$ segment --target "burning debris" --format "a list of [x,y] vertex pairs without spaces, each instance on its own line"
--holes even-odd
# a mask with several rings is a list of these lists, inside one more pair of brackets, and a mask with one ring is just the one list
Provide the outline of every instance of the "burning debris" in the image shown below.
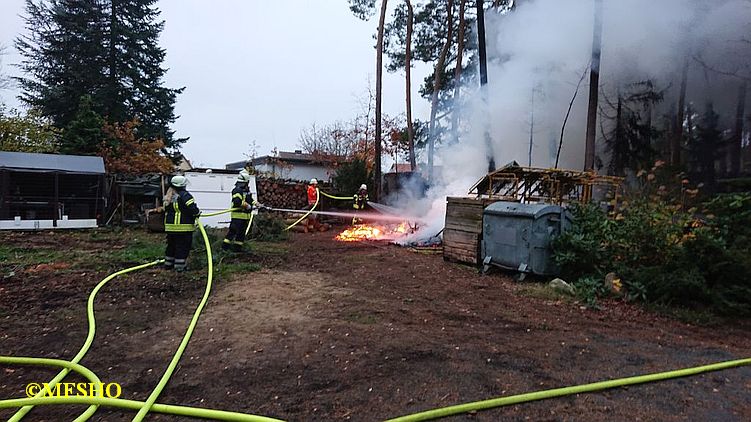
[[417,229],[417,225],[411,225],[407,222],[403,222],[397,225],[387,225],[359,224],[344,230],[335,237],[336,240],[348,242],[356,241],[375,240],[382,240],[393,241],[415,232]]

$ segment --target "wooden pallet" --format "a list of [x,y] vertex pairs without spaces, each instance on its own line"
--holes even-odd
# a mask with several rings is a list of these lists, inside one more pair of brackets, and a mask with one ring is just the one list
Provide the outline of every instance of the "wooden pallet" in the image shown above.
[[482,219],[484,209],[489,205],[499,200],[497,199],[480,199],[461,197],[447,197],[447,205],[443,238],[443,254],[445,260],[477,265],[481,262],[480,251],[482,239]]

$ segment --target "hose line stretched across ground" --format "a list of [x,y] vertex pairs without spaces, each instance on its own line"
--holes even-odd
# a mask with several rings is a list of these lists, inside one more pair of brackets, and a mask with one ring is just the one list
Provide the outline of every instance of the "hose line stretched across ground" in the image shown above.
[[[94,301],[96,296],[102,287],[114,278],[120,275],[159,264],[164,261],[160,259],[149,263],[135,266],[113,273],[105,278],[97,284],[88,297],[87,306],[88,331],[86,339],[80,350],[70,362],[73,365],[78,364],[88,351],[95,337],[96,323],[94,312]],[[27,414],[32,410],[33,406],[24,406],[15,413],[7,422],[18,422]],[[49,383],[51,388],[64,379],[70,371],[69,367],[64,367]],[[91,417],[96,411],[96,406],[92,405],[76,420],[84,421]],[[40,390],[34,397],[40,397],[45,395],[45,390]]]
[[[102,391],[97,391],[97,397],[76,396],[60,397],[41,397],[0,400],[0,408],[27,407],[31,408],[36,405],[86,404],[95,409],[99,406],[108,406],[134,410],[139,409],[143,406],[144,402],[122,399],[108,398],[102,397]],[[151,409],[156,412],[181,416],[229,421],[264,422],[282,422],[277,419],[240,413],[184,406],[158,404],[154,403]],[[0,364],[58,366],[78,373],[96,386],[101,386],[101,381],[92,371],[82,365],[58,359],[35,358],[29,357],[12,357],[0,356]],[[73,421],[80,422],[86,420],[83,414]]]
[[421,412],[388,420],[387,422],[411,422],[432,420],[473,411],[482,410],[546,399],[570,395],[598,391],[631,385],[653,382],[675,378],[697,375],[702,373],[732,368],[751,364],[751,358],[746,358],[690,368],[631,377],[617,379],[586,384],[533,392],[445,407]]
[[287,231],[296,225],[308,216],[312,212],[314,211],[317,206],[319,202],[320,195],[319,194],[320,192],[318,188],[316,188],[316,200],[312,208],[302,216],[296,221],[284,229],[284,231]]
[[[77,372],[89,381],[93,385],[96,390],[96,395],[100,398],[103,394],[101,381],[92,371],[85,367],[76,363],[58,359],[0,356],[0,364],[34,365],[53,366],[57,366],[65,368],[60,372],[66,374],[72,371]],[[76,418],[73,422],[83,422],[89,419],[96,411],[99,406],[91,404],[87,410]],[[44,388],[40,388],[39,393],[33,398],[43,398],[45,389],[48,391],[54,391],[54,385],[57,383],[48,383],[48,385]],[[5,406],[3,405],[13,400],[4,400],[0,402],[0,408],[7,407],[18,407],[16,406]],[[34,405],[23,405],[22,409],[32,409]]]
[[211,290],[213,277],[213,262],[210,243],[205,230],[199,219],[197,225],[203,238],[206,249],[208,270],[207,282],[204,294],[191,320],[187,330],[178,348],[159,382],[137,413],[132,422],[139,422],[143,420],[168,382],[178,363],[192,335],[200,315],[208,299]]

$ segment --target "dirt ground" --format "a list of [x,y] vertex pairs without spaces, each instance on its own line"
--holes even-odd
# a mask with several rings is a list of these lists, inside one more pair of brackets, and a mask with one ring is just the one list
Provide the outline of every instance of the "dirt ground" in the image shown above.
[[[529,283],[517,283],[504,274],[480,275],[472,268],[445,262],[440,255],[428,255],[381,243],[339,243],[331,233],[296,234],[286,243],[257,243],[253,255],[242,259],[260,264],[261,269],[219,278],[179,367],[158,402],[254,413],[295,421],[374,421],[443,406],[513,394],[743,358],[751,356],[751,322],[730,320],[710,327],[695,326],[618,302],[603,303],[603,310],[586,309],[576,302],[530,294]],[[197,270],[179,277],[155,268],[115,280],[101,291],[96,304],[98,337],[82,362],[104,381],[121,383],[124,398],[144,400],[165,369],[180,340],[204,288],[203,273]],[[744,421],[751,420],[751,366],[687,378],[512,406],[447,419],[451,420],[614,421]],[[0,354],[71,359],[86,336],[85,303],[89,290],[113,268],[99,268],[78,256],[77,260],[57,260],[53,265],[0,269]],[[0,240],[29,247],[86,253],[111,246],[101,241],[74,242],[69,235],[3,234]],[[45,382],[54,374],[52,370],[18,367],[0,367],[0,398],[23,397],[26,383]],[[24,420],[71,421],[83,406],[37,408]],[[109,421],[130,420],[135,413],[102,408],[92,420]],[[181,420],[152,413],[148,420]],[[13,412],[0,409],[3,421]],[[124,267],[144,261],[122,262]]]

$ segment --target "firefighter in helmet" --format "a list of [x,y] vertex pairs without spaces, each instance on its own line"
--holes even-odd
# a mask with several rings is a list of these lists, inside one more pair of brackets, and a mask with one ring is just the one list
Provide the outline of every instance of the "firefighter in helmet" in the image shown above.
[[193,232],[195,228],[197,219],[201,212],[192,196],[186,189],[188,181],[185,176],[177,175],[170,179],[171,195],[165,199],[164,207],[165,211],[165,230],[167,234],[167,245],[165,255],[165,268],[174,269],[179,272],[186,271],[187,259],[192,246]]
[[[313,209],[318,201],[318,182],[316,178],[312,178],[307,188],[307,195],[308,209]],[[306,220],[306,231],[314,231],[318,229],[319,222],[318,224],[317,214],[311,213]]]
[[[367,184],[362,184],[359,189],[357,193],[353,197],[353,208],[358,212],[363,211],[367,205],[368,199]],[[363,222],[359,217],[353,217],[352,223],[353,225]]]
[[252,193],[250,192],[249,183],[251,179],[250,175],[246,170],[242,170],[239,174],[232,192],[231,207],[234,211],[231,211],[231,222],[226,236],[223,242],[222,249],[237,252],[241,251],[245,240],[245,235],[251,219],[251,215],[254,206],[259,208],[264,206],[253,199]]

